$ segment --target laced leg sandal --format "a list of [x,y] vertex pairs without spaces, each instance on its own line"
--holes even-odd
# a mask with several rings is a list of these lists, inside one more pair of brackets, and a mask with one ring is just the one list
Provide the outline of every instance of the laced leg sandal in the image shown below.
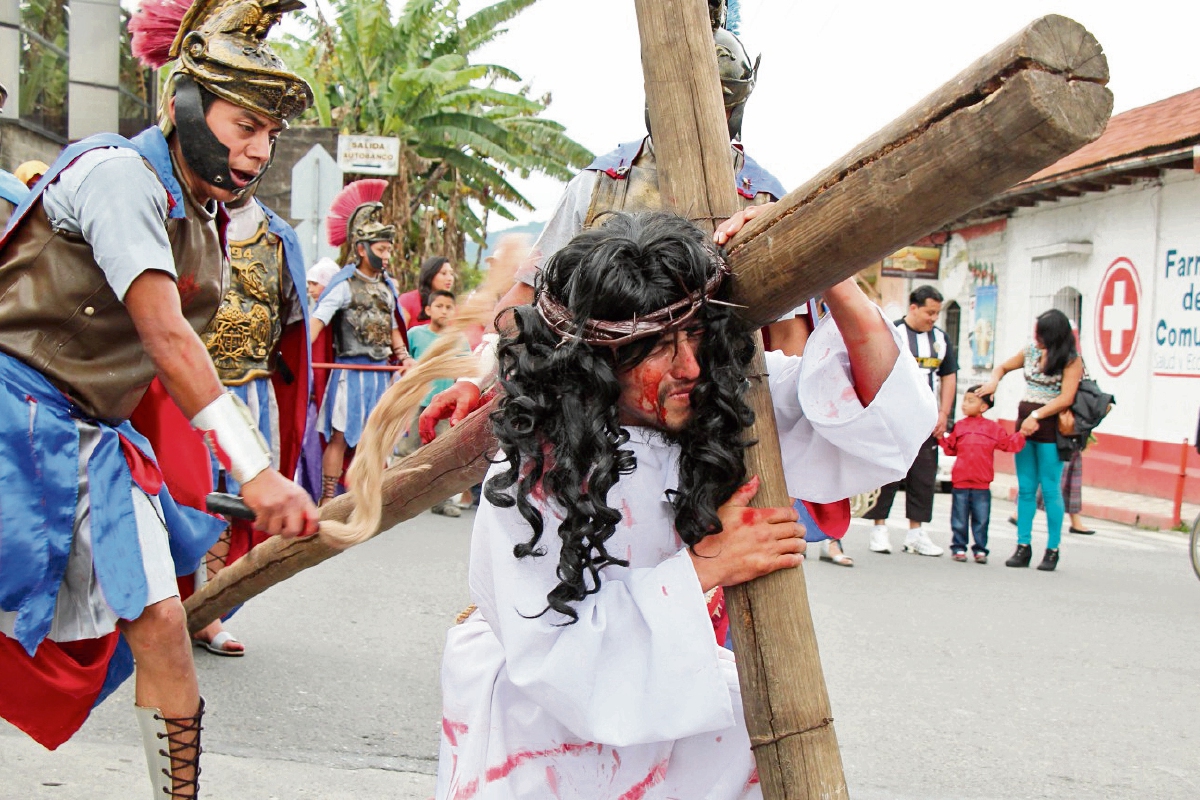
[[212,580],[218,572],[226,567],[231,542],[232,534],[231,528],[226,527],[218,539],[205,555],[204,563],[207,580]]
[[322,475],[322,488],[321,497],[318,505],[322,506],[327,502],[336,496],[337,486],[341,476],[339,475]]
[[186,798],[192,800],[199,797],[199,758],[202,751],[200,740],[202,728],[201,721],[204,711],[204,701],[201,697],[196,714],[190,717],[172,718],[162,717],[160,709],[134,706],[141,731],[155,800],[167,798]]

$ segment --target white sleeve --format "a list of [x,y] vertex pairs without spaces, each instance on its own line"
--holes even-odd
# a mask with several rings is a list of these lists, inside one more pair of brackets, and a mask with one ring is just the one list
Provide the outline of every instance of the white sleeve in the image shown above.
[[560,249],[582,230],[596,182],[596,172],[591,170],[584,170],[571,179],[557,203],[552,215],[533,246],[532,255],[516,273],[515,280],[533,286],[537,273],[548,258]]
[[[530,529],[515,508],[501,510],[485,502],[476,523],[472,549],[486,548],[490,574],[479,576],[472,556],[472,594],[504,650],[506,672],[516,688],[580,739],[619,746],[668,741],[729,727],[735,723],[726,656],[724,664],[715,639],[704,596],[690,559],[684,550],[649,568],[605,568],[599,591],[574,604],[579,619],[573,624],[554,611],[537,616],[547,606],[546,595],[555,585],[560,545],[556,519],[547,513],[543,556],[516,559],[512,546],[527,540]],[[636,473],[621,480],[636,480]]]
[[312,314],[312,319],[321,321],[326,327],[337,312],[349,306],[351,299],[351,293],[347,282],[343,281],[327,293],[320,301]]
[[148,270],[159,270],[176,278],[176,268],[165,224],[169,211],[168,195],[162,184],[136,151],[126,148],[100,148],[86,153],[64,170],[43,195],[43,206],[52,224],[57,228],[79,233],[91,247],[94,258],[117,297],[123,301],[127,289],[139,275]]
[[900,352],[893,369],[870,405],[864,408],[854,391],[845,344],[831,316],[822,319],[810,338],[803,357],[786,356],[778,352],[765,353],[788,490],[791,496],[815,502],[834,502],[903,478],[937,422],[937,411],[934,398],[896,328],[887,324]]

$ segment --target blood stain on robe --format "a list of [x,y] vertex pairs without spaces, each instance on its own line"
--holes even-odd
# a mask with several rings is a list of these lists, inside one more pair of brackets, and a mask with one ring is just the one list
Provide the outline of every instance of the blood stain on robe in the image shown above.
[[532,760],[543,758],[550,758],[565,755],[579,755],[594,749],[598,755],[602,750],[604,746],[590,741],[586,743],[567,743],[551,749],[534,751],[530,750],[520,751],[510,756],[501,764],[487,769],[484,780],[489,783],[504,779],[516,768]]
[[468,732],[468,727],[466,723],[453,721],[443,718],[442,723],[442,728],[443,734],[451,746],[457,746],[457,739],[458,735]]
[[669,760],[665,759],[653,767],[646,777],[633,786],[618,798],[618,800],[643,800],[649,789],[659,784],[665,779]]
[[748,792],[752,787],[760,782],[756,767],[753,768],[749,777],[743,788],[743,793]]
[[637,523],[635,519],[627,498],[623,499],[621,504],[622,520],[626,527],[631,528]]

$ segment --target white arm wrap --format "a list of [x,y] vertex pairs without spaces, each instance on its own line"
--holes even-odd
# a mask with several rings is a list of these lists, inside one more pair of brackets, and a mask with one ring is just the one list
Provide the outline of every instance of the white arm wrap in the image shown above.
[[217,458],[240,484],[244,484],[271,467],[271,455],[260,433],[254,425],[248,408],[234,394],[226,392],[203,409],[191,420],[191,424],[204,434],[206,442]]
[[498,363],[496,350],[499,337],[498,333],[488,333],[483,336],[481,343],[475,350],[475,354],[478,358],[480,366],[479,374],[473,378],[464,377],[458,380],[474,383],[482,393],[487,391],[497,379]]

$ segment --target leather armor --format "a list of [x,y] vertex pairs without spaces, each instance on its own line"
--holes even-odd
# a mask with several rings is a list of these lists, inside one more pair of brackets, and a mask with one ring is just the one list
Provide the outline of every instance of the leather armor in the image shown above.
[[[39,371],[91,418],[112,421],[128,419],[156,373],[126,307],[116,296],[83,236],[53,229],[39,200],[9,237],[0,256],[0,349]],[[183,189],[187,214],[183,219],[169,218],[165,224],[174,259],[183,314],[194,331],[203,331],[215,313],[226,288],[226,268],[214,215]]]

